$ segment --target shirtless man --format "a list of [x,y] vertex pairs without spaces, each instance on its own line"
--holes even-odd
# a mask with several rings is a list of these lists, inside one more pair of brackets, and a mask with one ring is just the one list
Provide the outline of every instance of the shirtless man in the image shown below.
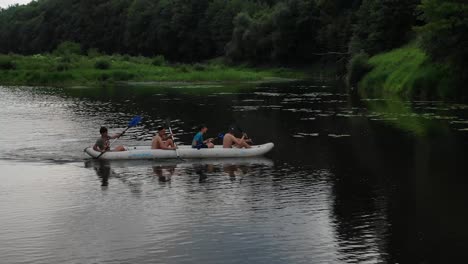
[[118,146],[112,150],[110,150],[110,144],[109,140],[117,138],[121,135],[120,134],[116,134],[112,136],[108,136],[108,129],[105,127],[101,127],[100,130],[101,137],[97,140],[93,148],[96,151],[102,152],[111,151],[126,151],[126,148],[123,146]]
[[251,146],[247,143],[251,140],[246,139],[246,137],[247,137],[245,133],[243,134],[242,138],[236,138],[234,135],[235,128],[230,128],[230,129],[227,134],[224,135],[223,142],[223,148],[230,148],[234,147],[239,148],[251,148]]
[[159,127],[158,130],[157,134],[153,137],[152,144],[152,149],[174,150],[176,149],[176,148],[172,139],[169,139],[170,135],[166,135],[166,129],[163,127]]

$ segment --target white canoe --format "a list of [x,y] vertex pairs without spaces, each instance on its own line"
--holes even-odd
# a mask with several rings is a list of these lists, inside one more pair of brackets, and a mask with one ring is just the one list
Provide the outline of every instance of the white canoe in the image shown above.
[[[190,146],[179,146],[178,151],[180,158],[193,159],[216,158],[243,158],[261,156],[267,153],[274,147],[274,143],[267,143],[262,145],[255,145],[248,149],[230,148],[224,148],[221,146],[215,146],[215,148],[209,149],[195,149]],[[151,149],[150,146],[138,146],[134,147],[129,147],[128,151],[116,152],[106,152],[98,159],[109,160],[131,160],[154,159],[177,159],[176,150],[169,150]],[[91,147],[89,147],[84,150],[87,154],[94,158],[99,157],[100,153],[96,151]]]

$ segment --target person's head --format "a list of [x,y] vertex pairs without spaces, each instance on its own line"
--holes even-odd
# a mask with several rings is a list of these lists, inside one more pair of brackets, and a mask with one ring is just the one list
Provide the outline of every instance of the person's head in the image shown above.
[[166,130],[165,127],[161,126],[157,129],[159,135],[161,135],[161,136],[166,134]]
[[199,126],[199,131],[203,133],[203,134],[207,132],[208,129],[206,125],[203,124]]
[[106,136],[108,132],[108,129],[106,127],[102,127],[101,126],[100,131],[101,136]]
[[236,130],[235,129],[234,127],[229,127],[228,129],[228,133],[234,135]]

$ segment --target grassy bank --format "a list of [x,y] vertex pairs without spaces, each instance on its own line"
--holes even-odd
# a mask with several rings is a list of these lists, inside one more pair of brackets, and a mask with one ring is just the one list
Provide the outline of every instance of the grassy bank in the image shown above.
[[457,76],[449,66],[431,62],[425,53],[414,45],[410,45],[405,47],[371,57],[362,68],[367,68],[370,70],[359,82],[358,87],[361,94],[377,96],[392,95],[398,95],[406,97],[412,97],[416,96],[426,98],[453,98],[457,96]]
[[186,81],[190,82],[205,81],[258,81],[276,78],[285,78],[298,79],[305,78],[304,72],[281,68],[273,69],[264,68],[260,69],[240,66],[226,66],[221,63],[191,64],[169,64],[161,57],[150,58],[121,55],[106,56],[102,55],[96,56],[85,56],[73,54],[61,56],[57,55],[48,54],[31,56],[13,55],[0,55],[0,84],[7,85],[49,85],[56,86],[105,84],[114,82],[131,81],[141,82],[152,81]]

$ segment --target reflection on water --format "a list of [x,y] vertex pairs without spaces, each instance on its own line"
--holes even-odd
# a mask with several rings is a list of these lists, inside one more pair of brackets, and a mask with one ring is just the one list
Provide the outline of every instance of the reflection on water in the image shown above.
[[[273,161],[267,158],[261,157],[246,159],[214,159],[192,160],[186,160],[182,162],[177,160],[157,161],[128,161],[88,160],[84,162],[84,167],[93,169],[100,181],[103,190],[107,190],[109,186],[109,179],[116,179],[128,183],[132,182],[125,178],[130,167],[132,173],[130,178],[136,176],[140,178],[150,177],[156,177],[161,183],[171,182],[174,176],[178,176],[183,177],[189,175],[195,175],[199,177],[199,183],[206,182],[209,176],[216,177],[228,176],[231,181],[239,180],[241,183],[243,178],[253,172],[259,172],[261,168],[267,168],[271,169],[274,165]],[[144,170],[150,166],[151,171]],[[141,192],[136,190],[133,187],[133,192]],[[118,171],[123,170],[123,172]]]
[[[0,87],[0,145],[0,254],[2,263],[148,263],[214,263],[453,263],[463,255],[468,239],[466,204],[468,200],[466,189],[468,138],[468,105],[395,99],[353,98],[336,85],[311,82],[273,84],[233,84],[219,88],[220,84],[179,84],[139,85],[94,88]],[[179,144],[189,144],[199,123],[209,124],[208,137],[214,137],[233,124],[238,125],[259,143],[274,141],[275,149],[265,158],[237,160],[100,161],[88,160],[82,150],[97,140],[99,126],[108,126],[111,133],[123,131],[130,119],[137,114],[144,116],[144,122],[132,129],[118,142],[127,146],[148,145],[158,126],[169,116]]]

